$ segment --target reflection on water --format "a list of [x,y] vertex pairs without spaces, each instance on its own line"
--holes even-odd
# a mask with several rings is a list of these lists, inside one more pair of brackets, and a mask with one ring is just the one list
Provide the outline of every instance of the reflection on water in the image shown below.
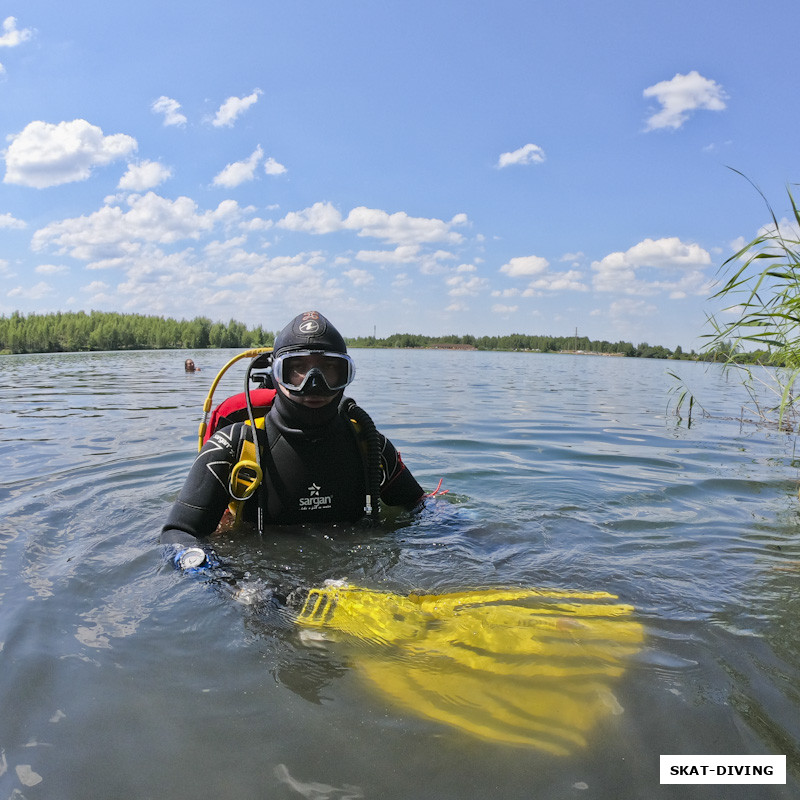
[[[156,797],[511,798],[588,796],[599,797],[789,798],[797,796],[800,765],[800,553],[793,440],[784,434],[741,423],[741,397],[714,367],[679,365],[711,416],[686,427],[665,415],[670,380],[666,362],[507,353],[355,351],[360,375],[351,388],[428,490],[442,478],[450,493],[421,515],[391,514],[381,524],[218,536],[214,544],[226,563],[226,576],[180,577],[163,561],[156,534],[193,458],[203,399],[214,374],[232,353],[211,351],[2,357],[0,368],[0,798]],[[787,786],[659,787],[659,753],[787,754]],[[362,593],[335,609],[359,608],[356,628],[337,612],[315,626],[303,617],[304,600],[332,579]],[[547,587],[549,599],[487,600],[493,590]],[[273,588],[290,598],[286,609],[262,601]],[[184,374],[188,354],[204,371]],[[238,375],[218,393],[240,391]],[[374,636],[375,609],[383,627],[380,642]],[[571,604],[555,596],[564,589],[576,593]],[[597,591],[619,599],[592,600],[583,597]],[[486,601],[463,603],[472,590]]]

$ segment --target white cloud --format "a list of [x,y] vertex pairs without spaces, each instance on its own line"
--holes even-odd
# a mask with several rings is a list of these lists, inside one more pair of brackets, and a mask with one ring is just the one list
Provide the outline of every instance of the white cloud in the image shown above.
[[[5,18],[2,25],[2,34],[0,34],[0,47],[5,47],[10,48],[15,47],[30,39],[33,34],[33,29],[18,29],[16,17],[10,16]],[[6,70],[2,63],[0,63],[0,75],[5,74]]]
[[229,164],[213,179],[214,186],[222,186],[228,188],[234,188],[245,182],[252,181],[255,176],[255,172],[263,157],[263,151],[260,144],[256,149],[247,159]]
[[447,279],[446,284],[449,288],[447,293],[454,297],[459,296],[476,296],[488,293],[489,285],[487,280],[478,276],[468,277],[458,274]]
[[205,254],[215,261],[219,261],[228,254],[235,252],[241,252],[241,248],[246,242],[246,236],[238,236],[222,241],[216,240],[209,243],[203,248]]
[[285,166],[279,163],[274,158],[270,157],[265,161],[264,170],[267,175],[274,176],[284,174],[287,170]]
[[360,261],[368,263],[376,263],[394,265],[404,264],[419,261],[421,249],[420,245],[402,245],[397,247],[392,251],[375,250],[371,251],[362,250],[357,252],[355,258]]
[[341,273],[346,277],[350,279],[354,286],[360,287],[368,285],[374,281],[373,275],[365,270],[364,270],[354,268]]
[[404,212],[389,213],[383,210],[358,207],[351,210],[346,218],[330,203],[319,202],[300,212],[291,212],[278,222],[278,226],[288,230],[317,234],[331,233],[343,230],[355,231],[359,237],[374,237],[394,244],[407,246],[445,241],[455,243],[462,241],[464,236],[452,230],[453,227],[466,224],[468,220],[465,214],[456,214],[449,223],[439,219],[412,217]]
[[[356,260],[368,263],[375,263],[384,266],[397,266],[414,263],[418,266],[421,273],[428,275],[440,273],[446,269],[442,266],[441,261],[450,260],[454,258],[453,254],[444,250],[437,250],[433,252],[424,252],[419,244],[399,245],[392,251],[376,250],[371,251],[363,250],[357,252],[355,256]],[[465,268],[459,267],[457,271],[466,271],[466,265],[461,265]]]
[[406,273],[398,273],[392,282],[392,287],[395,288],[401,289],[411,285],[412,281],[411,277]]
[[511,314],[517,312],[519,307],[515,305],[511,306],[502,304],[495,304],[490,308],[493,313],[505,315],[506,314]]
[[576,270],[571,270],[561,273],[550,273],[536,280],[530,282],[528,286],[523,293],[523,297],[528,297],[539,296],[545,292],[568,291],[587,291],[588,287],[582,281],[583,276],[581,272]]
[[27,223],[14,217],[11,213],[0,214],[0,229],[23,229],[27,227]]
[[719,111],[726,108],[727,95],[722,86],[710,79],[703,77],[696,70],[685,75],[677,74],[670,80],[660,82],[645,89],[642,95],[646,98],[655,98],[661,105],[661,110],[653,114],[647,121],[647,131],[665,128],[680,128],[692,112],[699,109]]
[[520,296],[520,290],[517,288],[509,288],[511,289],[497,290],[493,290],[491,294],[492,297],[505,298],[503,299]]
[[[778,236],[785,241],[792,243],[800,242],[800,229],[796,220],[783,217],[778,223],[777,229],[773,221],[761,227],[756,235],[759,237],[774,237]],[[745,242],[743,242],[738,249],[744,247]]]
[[55,290],[50,285],[45,282],[40,282],[31,287],[25,287],[19,286],[12,289],[6,295],[12,298],[21,298],[31,300],[39,300],[49,295],[54,294]]
[[0,47],[15,47],[30,39],[34,32],[30,29],[21,29],[17,28],[17,21],[15,17],[9,16],[4,21],[2,25],[3,32],[0,36]]
[[175,100],[166,96],[161,96],[151,104],[151,110],[155,113],[164,114],[164,126],[182,126],[186,124],[187,120],[186,116],[180,111],[181,107],[179,103]]
[[94,293],[105,291],[111,287],[104,282],[100,281],[94,281],[80,288],[83,292]]
[[526,165],[543,163],[545,160],[545,155],[543,149],[537,145],[529,143],[514,151],[500,154],[497,166],[498,170],[513,165]]
[[143,243],[170,244],[186,239],[197,239],[203,234],[211,232],[217,225],[238,222],[242,210],[235,201],[225,200],[214,210],[201,212],[194,201],[187,197],[180,197],[172,201],[148,191],[147,195],[131,195],[126,200],[129,210],[125,211],[120,205],[107,205],[90,215],[54,222],[35,232],[30,245],[35,252],[50,248],[60,254],[95,263],[88,266],[97,268],[123,265],[140,253]]
[[39,274],[48,275],[66,274],[70,272],[69,268],[63,265],[43,264],[35,267],[35,272]]
[[245,97],[238,97],[232,96],[226,99],[224,103],[219,108],[211,124],[215,127],[231,127],[242,113],[255,104],[262,93],[261,89],[257,89],[252,93]]
[[343,223],[344,227],[356,231],[358,236],[378,238],[396,244],[430,243],[444,241],[455,243],[462,241],[462,235],[451,230],[452,227],[465,224],[466,215],[462,214],[456,215],[449,223],[433,218],[412,217],[402,211],[390,214],[385,211],[363,207],[357,207],[350,211]]
[[330,203],[317,202],[312,206],[298,212],[290,212],[277,223],[278,227],[291,231],[318,234],[323,234],[335,232],[341,230],[343,226],[341,213]]
[[504,273],[512,277],[516,277],[536,275],[545,273],[549,267],[549,263],[545,258],[537,256],[513,257],[509,262],[500,267],[500,272]]
[[137,149],[136,139],[124,134],[104,135],[101,129],[81,119],[71,121],[54,124],[38,121],[30,122],[21,133],[7,137],[11,143],[6,152],[6,174],[3,182],[38,188],[44,188],[89,179],[93,168],[103,166],[128,155]]
[[[681,242],[676,236],[657,240],[646,239],[623,252],[612,253],[591,265],[595,273],[593,283],[595,289],[629,295],[651,295],[666,291],[680,296],[687,293],[702,295],[708,291],[708,283],[702,269],[712,264],[710,254],[697,244]],[[679,271],[679,278],[671,280],[655,277],[645,280],[636,275],[638,271],[648,269],[669,275]]]
[[256,217],[251,218],[251,219],[243,221],[239,224],[240,229],[249,232],[258,232],[267,230],[273,227],[274,223],[272,220]]
[[172,176],[172,170],[158,162],[146,160],[140,163],[129,165],[128,170],[120,180],[117,188],[127,191],[142,192],[156,187]]
[[729,246],[731,251],[734,253],[736,253],[743,249],[747,243],[747,240],[743,236],[739,236],[731,242]]
[[[574,269],[566,272],[549,272],[550,265],[547,259],[538,256],[514,257],[500,268],[500,272],[504,273],[513,278],[524,277],[528,278],[534,277],[522,294],[526,297],[539,296],[544,292],[567,291],[586,291],[588,287],[582,282],[582,273]],[[499,292],[494,294],[499,297]]]

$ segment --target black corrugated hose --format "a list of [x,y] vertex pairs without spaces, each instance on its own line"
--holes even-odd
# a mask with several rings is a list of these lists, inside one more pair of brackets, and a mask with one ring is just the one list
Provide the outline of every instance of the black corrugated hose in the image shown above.
[[379,499],[382,479],[381,466],[380,438],[373,420],[352,398],[344,397],[340,404],[340,413],[345,413],[349,419],[353,419],[359,426],[361,430],[360,434],[365,440],[367,447],[367,457],[365,461],[365,477],[366,491],[365,512],[374,522],[378,522],[380,518]]

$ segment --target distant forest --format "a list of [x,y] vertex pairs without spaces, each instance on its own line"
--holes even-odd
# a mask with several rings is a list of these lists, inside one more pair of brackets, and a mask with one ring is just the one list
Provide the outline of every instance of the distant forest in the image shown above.
[[[272,345],[276,334],[259,326],[252,328],[231,319],[227,324],[200,317],[188,321],[152,316],[92,311],[24,315],[18,312],[0,316],[0,354],[56,352],[164,349],[246,348]],[[684,353],[679,345],[674,351],[662,346],[641,343],[598,341],[576,336],[563,337],[520,334],[476,337],[471,335],[434,337],[417,334],[394,334],[385,338],[361,337],[346,339],[349,347],[402,348],[444,348],[510,351],[558,352],[578,352],[648,358],[706,360],[727,360],[732,346],[724,342],[711,352]],[[735,360],[750,363],[769,360],[769,354],[764,351],[736,354]]]

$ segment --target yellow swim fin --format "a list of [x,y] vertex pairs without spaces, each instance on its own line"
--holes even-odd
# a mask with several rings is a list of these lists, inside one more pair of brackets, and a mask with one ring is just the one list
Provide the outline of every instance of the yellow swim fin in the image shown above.
[[488,589],[436,595],[413,594],[408,597],[347,585],[312,589],[296,621],[301,627],[325,630],[343,640],[357,640],[370,646],[362,650],[354,666],[370,683],[399,704],[419,714],[489,740],[536,748],[554,754],[567,754],[586,744],[588,732],[604,717],[622,711],[612,692],[612,685],[624,672],[627,659],[640,649],[644,636],[642,627],[633,617],[633,608],[609,593],[538,589]]

